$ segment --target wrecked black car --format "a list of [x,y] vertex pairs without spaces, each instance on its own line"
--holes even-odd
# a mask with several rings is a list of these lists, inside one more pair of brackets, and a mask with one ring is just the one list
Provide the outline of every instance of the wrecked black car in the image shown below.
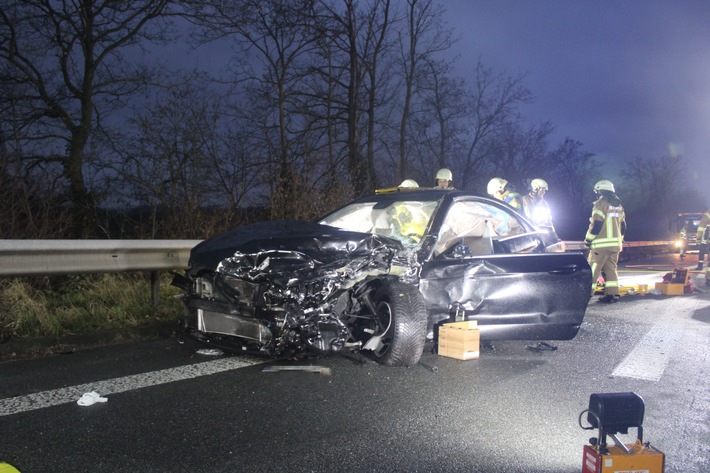
[[203,241],[192,250],[188,270],[174,279],[173,284],[183,289],[186,309],[185,328],[199,340],[226,350],[260,354],[281,358],[297,358],[310,354],[361,353],[389,366],[408,366],[418,363],[427,339],[433,340],[439,324],[453,321],[476,320],[483,340],[519,339],[524,340],[572,339],[577,334],[589,300],[592,271],[581,253],[568,253],[555,234],[537,228],[513,208],[501,202],[461,191],[396,189],[354,201],[315,222],[291,221],[263,222],[245,226]]

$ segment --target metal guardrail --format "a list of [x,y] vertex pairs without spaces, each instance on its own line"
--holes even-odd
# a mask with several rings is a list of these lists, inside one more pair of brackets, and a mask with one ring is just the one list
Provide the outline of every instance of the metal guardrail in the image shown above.
[[[0,240],[0,277],[65,274],[136,271],[155,271],[187,268],[191,249],[203,240]],[[624,242],[624,248],[664,246],[673,245],[671,241],[645,241],[641,242]],[[582,241],[566,241],[567,251],[582,251],[587,248]]]
[[[673,250],[675,247],[673,241],[632,241],[623,243],[623,250],[620,254],[619,258],[619,262],[627,262],[636,258]],[[590,249],[581,241],[565,241],[567,251],[581,251],[586,255]]]
[[[665,246],[673,246],[674,242],[672,241],[633,241],[629,242],[624,242],[623,245],[624,249],[637,248],[643,248]],[[568,251],[583,251],[588,249],[585,245],[583,241],[566,241],[565,243]]]
[[133,271],[152,271],[187,268],[190,250],[202,240],[0,240],[0,276],[17,276]]
[[133,271],[150,271],[151,279],[151,297],[153,304],[157,306],[159,302],[159,271],[166,270],[187,268],[191,249],[202,240],[0,240],[0,276],[12,277],[42,275],[55,275]]
[[[9,277],[133,271],[151,271],[151,291],[153,303],[157,305],[159,298],[159,270],[187,269],[191,249],[202,240],[0,240],[0,277]],[[624,242],[624,248],[644,248],[673,245],[671,241],[649,241],[647,242]],[[587,249],[582,241],[566,241],[567,251],[583,251]]]

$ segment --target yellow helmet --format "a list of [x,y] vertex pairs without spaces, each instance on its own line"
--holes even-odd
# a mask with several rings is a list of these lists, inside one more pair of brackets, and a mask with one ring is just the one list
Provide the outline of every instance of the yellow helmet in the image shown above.
[[608,180],[599,180],[594,186],[594,191],[596,192],[604,190],[604,191],[608,191],[613,193],[616,191],[612,182]]
[[436,179],[439,180],[439,179],[451,181],[453,180],[452,172],[448,169],[446,168],[442,168],[440,169],[439,169],[436,175]]
[[533,191],[541,189],[548,190],[548,185],[546,181],[540,178],[536,178],[531,181],[530,186]]
[[487,188],[487,193],[492,196],[494,196],[498,193],[502,193],[509,182],[504,179],[496,177],[489,181]]

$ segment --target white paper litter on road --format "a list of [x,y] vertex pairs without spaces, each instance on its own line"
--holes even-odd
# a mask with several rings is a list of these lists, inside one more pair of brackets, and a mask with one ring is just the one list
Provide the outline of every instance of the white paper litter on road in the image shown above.
[[109,395],[162,384],[214,374],[263,363],[262,359],[242,357],[230,357],[172,368],[74,386],[46,391],[4,399],[0,399],[0,417],[14,414],[73,402],[85,393],[93,391]]
[[105,397],[100,396],[97,392],[93,391],[91,392],[84,393],[81,397],[77,402],[78,405],[83,406],[90,406],[96,403],[105,403],[108,399]]

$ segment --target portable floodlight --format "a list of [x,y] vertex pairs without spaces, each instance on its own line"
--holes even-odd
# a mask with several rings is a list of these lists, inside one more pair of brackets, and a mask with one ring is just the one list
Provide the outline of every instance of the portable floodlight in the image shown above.
[[632,392],[623,392],[621,393],[599,393],[590,395],[587,420],[593,428],[599,429],[598,441],[601,447],[606,447],[606,435],[614,437],[618,433],[627,434],[630,427],[637,428],[637,439],[643,441],[643,430],[642,426],[645,407],[643,399],[637,394]]
[[[590,396],[588,409],[581,413],[579,419],[580,426],[586,430],[598,429],[598,437],[589,439],[590,445],[584,446],[583,473],[609,473],[621,471],[643,471],[651,473],[663,473],[665,464],[665,455],[647,442],[643,443],[643,420],[645,407],[643,399],[637,394],[632,392],[620,393],[597,393]],[[633,444],[625,445],[615,434],[628,434],[629,428],[637,428],[637,439]],[[615,445],[607,448],[606,436],[612,437]],[[582,419],[585,412],[589,426],[582,426]]]

